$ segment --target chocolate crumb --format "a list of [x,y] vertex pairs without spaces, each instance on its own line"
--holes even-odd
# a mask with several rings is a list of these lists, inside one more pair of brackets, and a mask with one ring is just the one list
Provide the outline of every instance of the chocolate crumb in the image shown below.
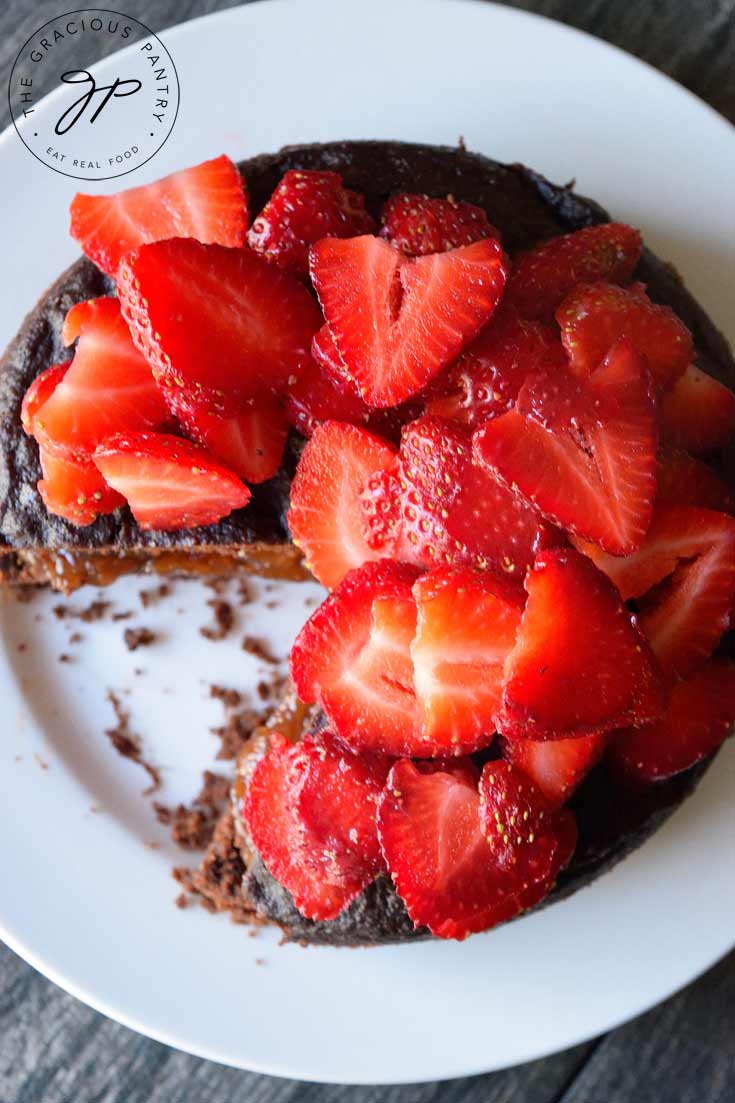
[[15,591],[15,598],[18,603],[27,604],[34,600],[40,591],[38,586],[19,586]]
[[52,611],[55,617],[60,620],[65,619],[69,612],[69,607],[63,604],[59,604],[52,607]]
[[175,904],[177,908],[181,909],[185,909],[191,905],[192,899],[186,893],[182,892],[177,895],[175,900]]
[[171,586],[167,583],[161,583],[159,586],[148,589],[141,590],[139,593],[141,603],[145,609],[156,603],[169,595],[171,591]]
[[80,643],[83,639],[82,633],[75,631],[70,635],[68,640],[69,644],[76,644]]
[[28,645],[26,642],[22,642],[17,645],[17,651],[20,652],[24,652],[28,649]]
[[131,618],[134,614],[132,610],[123,611],[114,613],[112,617],[113,622],[118,622],[126,620]]
[[265,701],[271,697],[271,687],[264,681],[259,681],[256,688],[257,693],[260,700]]
[[110,740],[114,748],[121,756],[129,759],[142,767],[150,777],[152,783],[142,792],[145,797],[161,789],[161,780],[159,770],[145,759],[142,753],[139,736],[129,730],[129,713],[124,708],[117,694],[113,691],[108,689],[106,696],[114,711],[117,722],[115,728],[105,729],[104,733]]
[[249,604],[254,600],[252,588],[247,579],[241,578],[238,583],[237,591],[241,606]]
[[270,610],[278,608],[280,606],[280,602],[276,600],[270,600],[265,603],[265,607]]
[[81,620],[87,623],[95,622],[103,618],[112,604],[108,601],[102,600],[95,600],[87,607],[81,611],[78,615]]
[[210,696],[221,701],[226,708],[236,708],[241,702],[242,698],[240,692],[234,689],[227,688],[217,684],[210,685]]
[[58,661],[61,663],[69,663],[72,661],[70,655],[66,653],[61,653],[58,657]]
[[184,891],[197,899],[201,906],[211,912],[228,911],[234,923],[264,923],[248,906],[242,894],[242,881],[245,869],[235,838],[235,825],[232,811],[227,809],[216,825],[213,837],[205,856],[197,869],[182,867],[174,869],[173,875]]
[[256,966],[263,966],[267,963],[266,962],[264,958],[259,957],[254,960],[256,961],[255,962]]
[[149,629],[144,626],[139,628],[127,628],[124,632],[124,641],[127,648],[131,652],[142,646],[148,646],[154,642],[156,638],[155,634]]
[[48,771],[49,767],[48,763],[36,752],[34,752],[34,757],[40,767],[43,771]]
[[227,580],[221,577],[213,577],[215,578],[210,578],[205,581],[204,585],[218,595],[220,595],[225,592],[227,584]]
[[161,803],[154,803],[154,809],[158,822],[171,828],[171,836],[175,844],[185,850],[204,849],[211,842],[215,828],[229,797],[230,779],[205,769],[201,789],[190,805],[180,804],[173,809]]
[[276,664],[280,661],[272,655],[264,641],[248,635],[243,638],[242,645],[242,649],[257,658],[261,661],[270,664]]
[[234,624],[234,613],[232,607],[227,601],[218,598],[207,601],[207,605],[212,608],[214,616],[214,624],[210,626],[204,626],[199,629],[201,635],[210,640],[219,641],[225,638],[230,632]]

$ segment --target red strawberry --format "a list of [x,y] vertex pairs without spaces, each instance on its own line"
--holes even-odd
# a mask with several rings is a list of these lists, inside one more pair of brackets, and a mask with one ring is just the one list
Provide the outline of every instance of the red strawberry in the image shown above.
[[250,499],[250,491],[235,475],[212,459],[205,451],[188,441],[165,434],[140,432],[110,436],[98,447],[93,457],[96,465],[110,486],[123,495],[141,529],[171,530],[209,525],[228,515],[232,510],[244,507]]
[[490,744],[494,738],[496,713],[501,699],[504,662],[513,646],[522,611],[522,604],[517,593],[504,580],[489,573],[439,568],[419,578],[413,588],[418,613],[416,635],[411,647],[416,692],[422,711],[425,736],[448,754],[472,752]]
[[555,811],[553,805],[530,778],[508,761],[488,762],[482,772],[479,785],[481,824],[497,867],[524,881],[525,894],[532,895],[539,885],[544,889],[532,902],[545,895],[559,870],[570,860],[576,845],[577,833],[573,815],[567,810]]
[[691,364],[670,392],[663,399],[661,413],[662,435],[665,440],[686,450],[699,454],[715,451],[725,446],[735,434],[735,395],[728,387]]
[[22,402],[21,413],[21,422],[26,433],[30,435],[35,435],[37,431],[36,422],[41,409],[64,377],[69,366],[69,362],[59,363],[44,370],[35,378],[26,392]]
[[470,436],[466,430],[436,418],[424,417],[406,426],[402,435],[400,469],[403,517],[397,554],[402,558],[428,567],[441,564],[487,568],[513,576],[519,585],[537,550],[557,541],[555,530],[540,517],[537,512],[485,470],[473,463]]
[[537,373],[523,384],[515,409],[488,422],[473,438],[476,458],[550,517],[568,529],[597,542],[612,554],[625,555],[640,546],[649,524],[656,488],[656,457],[657,437],[654,405],[644,364],[625,339],[617,343],[584,385],[568,374]]
[[415,568],[387,560],[367,564],[351,572],[310,618],[298,636],[291,652],[291,672],[299,697],[306,703],[319,701],[335,733],[354,750],[378,752],[394,755],[431,755],[440,750],[423,737],[414,689],[410,645],[416,631],[416,606],[410,589],[418,574]]
[[426,195],[404,194],[392,196],[385,204],[382,211],[380,236],[408,255],[419,256],[445,251],[470,244],[486,238],[500,239],[499,231],[490,224],[485,211],[481,207],[449,197],[445,198],[430,198]]
[[335,877],[334,864],[330,867],[321,862],[317,844],[306,835],[297,807],[298,788],[304,772],[314,768],[314,750],[306,741],[294,745],[275,731],[270,737],[270,749],[255,767],[248,785],[243,810],[246,825],[255,846],[267,867],[276,879],[287,888],[300,912],[308,918],[316,920],[334,919],[362,890],[373,877],[369,871],[366,877],[356,876],[354,867]]
[[667,449],[659,456],[658,481],[656,500],[657,504],[692,505],[727,513],[735,513],[735,499],[726,483],[712,468],[702,461],[678,449]]
[[203,245],[190,239],[174,239],[141,247],[126,257],[118,272],[118,288],[123,314],[139,349],[143,352],[175,411],[178,391],[223,416],[239,412],[243,400],[265,393],[282,392],[309,362],[311,338],[321,323],[320,311],[306,288],[293,277],[269,264],[248,248],[230,249],[217,245]]
[[365,208],[365,198],[357,192],[344,188],[339,173],[308,170],[289,170],[282,178],[264,208],[256,218],[248,234],[248,244],[271,262],[297,275],[308,276],[309,246],[326,237],[345,238],[374,232],[375,223]]
[[228,157],[223,156],[175,173],[153,183],[128,189],[111,196],[75,195],[71,205],[71,234],[90,258],[104,271],[115,276],[121,257],[142,244],[177,237],[195,238],[201,242],[232,246],[244,245],[248,222],[247,194],[238,169]]
[[337,377],[324,371],[316,360],[312,360],[304,369],[295,383],[288,391],[286,407],[290,424],[305,436],[312,436],[317,426],[328,421],[337,421],[365,427],[370,424],[372,411],[360,396],[355,386],[345,376]]
[[601,757],[607,744],[608,737],[604,735],[590,735],[592,736],[546,741],[542,742],[530,739],[504,739],[502,743],[503,757],[516,766],[532,779],[550,802],[556,807],[563,805]]
[[202,445],[210,456],[224,464],[244,481],[254,484],[263,482],[273,477],[280,467],[288,431],[288,423],[283,406],[275,397],[266,394],[244,404],[239,412],[228,417],[223,417],[208,412],[201,406],[180,401],[175,404],[179,419],[188,436],[196,443]]
[[645,639],[610,581],[585,557],[570,549],[554,549],[541,552],[526,579],[528,599],[518,632],[517,641],[506,662],[503,702],[497,725],[508,736],[543,740],[596,734],[629,724],[638,725],[659,718],[665,705],[662,678]]
[[612,345],[622,337],[627,337],[638,353],[645,357],[655,383],[664,390],[672,387],[691,362],[694,353],[691,333],[670,307],[653,304],[641,287],[623,288],[609,283],[593,283],[576,286],[557,310],[556,317],[561,329],[561,339],[569,357],[571,369],[578,377],[587,378],[600,363]]
[[78,526],[85,526],[94,522],[98,515],[110,513],[125,503],[125,499],[108,485],[93,462],[86,460],[74,459],[41,447],[40,460],[43,477],[38,483],[38,491],[48,511],[63,518]]
[[667,673],[685,679],[714,649],[727,626],[735,595],[735,520],[724,514],[694,507],[660,505],[656,508],[645,542],[636,554],[626,557],[609,556],[592,544],[576,543],[615,584],[624,600],[649,596],[639,603],[640,623],[660,664]]
[[104,297],[75,305],[65,321],[64,336],[68,340],[78,339],[73,360],[44,403],[42,417],[36,417],[36,434],[44,447],[65,453],[69,458],[88,457],[101,440],[112,433],[142,430],[160,426],[169,419],[169,413],[147,363],[134,346],[116,299]]
[[373,472],[366,481],[360,495],[360,508],[362,512],[362,532],[367,543],[372,550],[383,556],[396,554],[402,526],[401,499],[402,492],[398,464]]
[[313,246],[310,255],[311,274],[329,327],[343,362],[368,404],[375,406],[394,406],[418,392],[447,364],[457,356],[491,316],[503,292],[506,276],[506,261],[500,244],[491,238],[459,249],[411,260],[379,238],[364,236],[347,240],[326,239]]
[[350,569],[393,553],[392,541],[377,549],[367,542],[360,496],[369,478],[376,472],[396,470],[397,461],[396,451],[386,443],[365,430],[337,422],[327,422],[317,428],[303,451],[291,487],[288,523],[293,540],[304,552],[307,565],[317,579],[329,588],[336,586]]
[[663,780],[689,768],[704,757],[716,751],[726,737],[732,734],[732,727],[735,722],[735,665],[722,659],[713,659],[687,680],[674,684],[666,714],[657,722],[638,729],[630,729],[617,735],[611,743],[610,752],[612,762],[626,773],[641,781],[648,782]]
[[[481,817],[482,801],[468,764],[439,764],[428,771],[405,758],[394,765],[379,805],[378,826],[381,847],[393,881],[416,926],[425,925],[436,937],[461,939],[512,918],[547,894],[561,865],[572,855],[574,824],[568,813],[560,830],[549,815],[547,822],[549,829],[539,833],[539,842],[527,844],[526,851],[512,868],[504,868],[496,861]],[[485,779],[485,788],[492,789],[492,782]]]
[[317,737],[304,739],[295,798],[295,808],[308,849],[307,859],[314,868],[321,869],[328,883],[340,884],[350,880],[358,880],[365,884],[384,869],[384,864],[378,840],[376,818],[378,801],[383,789],[390,766],[389,760],[369,755],[356,755],[350,752],[328,732],[322,732]]
[[513,309],[501,307],[457,361],[429,385],[430,396],[426,406],[426,413],[461,423],[471,429],[512,407],[527,376],[542,367],[552,373],[566,366],[566,358],[558,337],[550,326],[522,320]]
[[640,257],[641,241],[639,233],[629,226],[621,223],[608,223],[589,227],[551,239],[518,256],[515,260],[505,300],[516,307],[523,317],[551,322],[556,309],[564,298],[577,284],[601,280],[613,283],[625,283],[630,279]]

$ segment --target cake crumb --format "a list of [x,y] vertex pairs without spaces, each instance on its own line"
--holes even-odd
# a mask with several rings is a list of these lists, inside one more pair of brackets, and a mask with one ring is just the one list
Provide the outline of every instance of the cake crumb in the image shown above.
[[17,646],[17,651],[23,653],[21,652],[25,652],[28,648],[28,644],[25,642],[20,642]]
[[113,709],[117,722],[115,727],[104,730],[104,734],[108,737],[114,748],[122,757],[129,759],[142,767],[151,779],[151,783],[142,793],[147,797],[161,788],[160,770],[145,759],[142,753],[140,737],[129,729],[129,713],[123,706],[117,694],[113,690],[108,689],[106,696]]
[[14,592],[16,602],[23,604],[30,604],[37,596],[40,591],[38,586],[18,586]]
[[149,628],[143,627],[138,628],[129,628],[125,629],[123,638],[127,649],[132,652],[143,646],[150,646],[156,639],[156,635]]
[[175,906],[180,909],[185,909],[191,905],[192,899],[186,893],[182,892],[177,895],[175,899]]
[[72,660],[70,655],[66,653],[61,653],[58,657],[58,662],[67,664],[71,662]]
[[279,660],[272,655],[264,641],[252,636],[247,635],[243,638],[242,645],[242,649],[265,663],[272,664],[278,664]]
[[234,612],[229,602],[217,598],[208,601],[207,605],[213,610],[214,624],[210,626],[204,626],[199,629],[201,636],[213,641],[220,641],[228,636],[234,625]]
[[242,892],[242,881],[245,871],[244,864],[235,840],[235,823],[232,811],[228,808],[223,814],[216,825],[212,840],[198,868],[178,867],[173,870],[173,875],[185,894],[188,894],[209,912],[229,912],[232,921],[239,924],[263,924],[263,920],[259,918],[247,904]]
[[34,752],[34,757],[40,767],[43,771],[47,771],[49,768],[49,764],[36,752]]
[[69,644],[74,645],[80,643],[83,639],[83,634],[77,631],[73,631],[69,637],[68,642]]
[[111,602],[98,599],[91,602],[89,606],[82,610],[78,615],[81,620],[87,623],[95,622],[104,618],[111,606]]
[[134,614],[132,610],[127,610],[125,611],[120,611],[113,614],[112,617],[113,622],[118,622],[130,619]]
[[171,585],[165,582],[155,587],[139,591],[139,596],[142,606],[146,608],[157,603],[168,596],[171,592]]
[[216,826],[229,795],[230,779],[205,769],[201,790],[189,805],[181,804],[173,808],[158,802],[154,804],[154,810],[159,823],[171,827],[171,836],[174,843],[184,850],[200,850],[206,848],[212,840]]
[[210,685],[210,696],[221,701],[226,708],[235,708],[241,703],[242,697],[239,691],[216,684]]
[[238,583],[237,591],[241,606],[242,605],[247,605],[253,602],[254,599],[253,592],[250,582],[245,578],[241,578]]

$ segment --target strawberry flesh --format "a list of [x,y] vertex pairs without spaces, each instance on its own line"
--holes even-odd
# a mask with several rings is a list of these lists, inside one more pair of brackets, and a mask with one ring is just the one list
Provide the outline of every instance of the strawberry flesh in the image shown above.
[[665,441],[695,454],[707,454],[725,447],[735,435],[735,393],[726,386],[691,363],[671,391],[664,396],[661,409],[662,436]]
[[176,404],[179,420],[189,437],[246,482],[256,484],[272,478],[280,468],[288,432],[288,421],[282,403],[276,398],[266,394],[243,405],[240,411],[227,417],[208,412],[198,404],[180,400]]
[[499,231],[491,225],[484,210],[478,206],[451,198],[430,198],[425,195],[402,193],[387,200],[382,210],[380,236],[409,256],[421,256],[457,248],[488,238],[500,239]]
[[735,513],[735,497],[723,479],[705,462],[679,449],[664,449],[659,459],[656,503],[686,506],[697,506],[724,513]]
[[234,510],[244,507],[250,499],[250,492],[237,476],[210,457],[205,451],[189,441],[166,434],[141,432],[115,435],[105,439],[93,455],[95,464],[109,485],[126,499],[135,518],[142,529],[165,531],[213,524]]
[[346,240],[325,239],[311,248],[310,271],[328,325],[344,365],[370,406],[395,406],[417,393],[471,341],[494,312],[505,286],[507,263],[500,244],[492,238],[444,253],[410,259],[379,238],[367,235]]
[[591,735],[586,737],[541,741],[519,738],[502,740],[502,757],[517,767],[534,782],[554,807],[559,807],[565,803],[602,756],[608,741],[607,735]]
[[497,718],[500,730],[507,736],[544,740],[597,734],[630,724],[638,725],[661,717],[665,702],[662,677],[647,642],[610,581],[586,557],[570,549],[551,549],[540,553],[525,583],[528,596],[515,645],[506,662],[502,708]]
[[65,519],[76,526],[86,526],[92,524],[99,515],[110,513],[125,503],[125,499],[107,484],[101,473],[91,460],[75,459],[58,452],[40,447],[39,456],[43,477],[38,483],[38,491],[48,511]]
[[69,366],[69,361],[58,364],[52,365],[40,373],[33,381],[24,396],[21,408],[21,422],[25,432],[29,435],[41,435],[43,430],[37,427],[37,420],[41,409],[64,377]]
[[214,159],[172,174],[153,183],[125,190],[109,196],[76,195],[71,204],[71,235],[94,262],[109,275],[115,276],[121,259],[125,254],[143,244],[170,238],[194,238],[203,243],[217,243],[224,246],[244,245],[248,222],[248,205],[244,182],[235,164],[223,155]]

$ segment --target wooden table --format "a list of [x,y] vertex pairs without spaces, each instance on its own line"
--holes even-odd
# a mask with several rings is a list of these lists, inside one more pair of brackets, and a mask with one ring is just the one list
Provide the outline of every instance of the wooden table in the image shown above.
[[[456,1081],[405,1087],[359,1088],[309,1085],[237,1071],[177,1052],[138,1035],[96,1013],[55,987],[4,947],[0,946],[0,1103],[245,1103],[378,1103],[453,1103],[729,1103],[735,1102],[735,953],[729,956],[679,995],[612,1033],[557,1055],[503,1072]],[[513,5],[559,19],[613,42],[673,76],[735,123],[735,0],[521,0]],[[0,71],[4,82],[16,53],[31,31],[66,8],[61,0],[5,0],[0,6]],[[124,10],[156,30],[232,4],[222,0],[125,0]],[[9,122],[5,102],[0,127]]]

